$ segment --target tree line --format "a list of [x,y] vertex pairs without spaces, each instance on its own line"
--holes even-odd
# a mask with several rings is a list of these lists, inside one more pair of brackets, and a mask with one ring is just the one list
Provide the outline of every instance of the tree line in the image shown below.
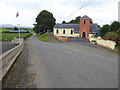
[[103,39],[114,40],[120,39],[120,22],[116,21],[112,22],[109,26],[109,24],[103,25],[100,29],[100,35]]

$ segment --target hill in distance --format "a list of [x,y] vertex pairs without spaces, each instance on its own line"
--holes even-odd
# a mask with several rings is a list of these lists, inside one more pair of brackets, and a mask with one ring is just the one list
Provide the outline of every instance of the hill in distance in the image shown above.
[[8,24],[0,24],[0,28],[16,28],[14,27],[20,28],[29,29],[33,29],[33,27],[24,26],[20,26]]

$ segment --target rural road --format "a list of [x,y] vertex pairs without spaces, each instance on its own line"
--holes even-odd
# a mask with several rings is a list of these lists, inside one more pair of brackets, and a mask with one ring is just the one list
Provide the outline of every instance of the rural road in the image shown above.
[[117,55],[111,54],[113,53],[106,52],[85,46],[76,47],[68,44],[60,43],[51,43],[41,42],[36,39],[34,35],[27,43],[28,45],[28,63],[33,65],[33,66],[28,68],[28,72],[37,74],[36,75],[36,79],[35,77],[34,83],[37,87],[42,88],[87,88],[112,88],[117,88],[118,86],[118,59]]
[[3,49],[0,49],[1,50],[0,53],[1,54],[15,47],[17,45],[14,45],[10,42],[12,41],[3,41],[5,42],[0,42],[0,47]]
[[[32,77],[30,77],[28,82],[25,82],[27,86],[25,87],[32,86],[38,88],[117,88],[118,86],[118,56],[115,54],[114,53],[103,50],[82,44],[80,45],[75,44],[71,42],[66,43],[56,42],[58,43],[50,42],[42,42],[37,40],[34,34],[30,39],[25,42],[25,44],[27,47],[27,53],[25,53],[27,57],[27,61],[28,67],[26,67],[26,72]],[[21,55],[23,53],[22,51]]]

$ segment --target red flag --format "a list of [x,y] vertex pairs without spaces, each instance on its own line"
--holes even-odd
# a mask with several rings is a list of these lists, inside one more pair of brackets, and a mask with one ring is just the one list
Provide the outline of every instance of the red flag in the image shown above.
[[20,16],[19,15],[19,12],[17,12],[16,17]]

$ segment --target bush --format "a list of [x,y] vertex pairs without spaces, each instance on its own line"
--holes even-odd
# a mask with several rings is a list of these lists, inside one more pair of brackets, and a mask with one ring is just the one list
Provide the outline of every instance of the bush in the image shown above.
[[115,32],[110,32],[106,33],[102,38],[104,39],[111,40],[116,40],[118,38],[118,34]]

